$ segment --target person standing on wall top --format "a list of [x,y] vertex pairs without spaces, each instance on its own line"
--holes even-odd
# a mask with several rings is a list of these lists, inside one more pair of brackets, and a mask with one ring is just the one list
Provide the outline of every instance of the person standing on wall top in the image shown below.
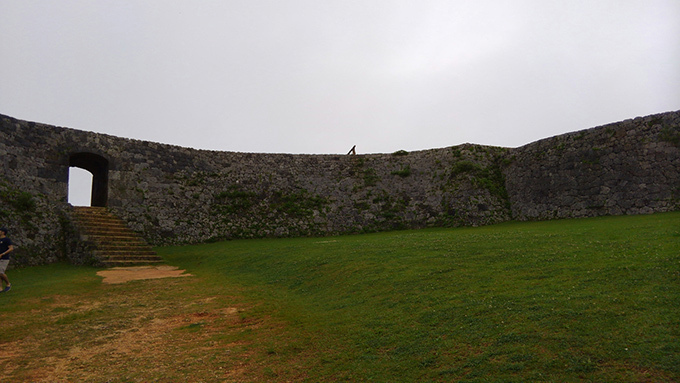
[[6,228],[0,228],[0,280],[7,286],[0,292],[6,292],[11,289],[11,285],[7,276],[5,272],[10,260],[10,254],[14,249],[14,247],[11,240],[6,236],[8,231]]

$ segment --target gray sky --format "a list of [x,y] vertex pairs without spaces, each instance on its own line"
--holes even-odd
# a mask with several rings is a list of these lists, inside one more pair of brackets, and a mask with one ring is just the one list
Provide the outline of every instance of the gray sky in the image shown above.
[[504,1],[408,0],[290,0],[204,1],[0,0],[0,113],[22,119],[127,137],[197,148],[229,151],[295,153],[346,153],[355,143],[359,154],[445,147],[467,142],[514,147],[546,137],[642,115],[680,109],[680,0],[508,0]]

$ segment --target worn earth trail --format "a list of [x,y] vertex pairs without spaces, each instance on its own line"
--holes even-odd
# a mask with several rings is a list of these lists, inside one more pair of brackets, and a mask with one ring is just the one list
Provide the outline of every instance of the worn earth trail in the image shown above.
[[97,272],[98,275],[104,278],[102,282],[108,284],[126,283],[133,280],[156,279],[163,278],[182,277],[193,276],[190,274],[184,274],[185,270],[180,270],[174,266],[162,265],[164,266],[148,266],[126,267],[116,267]]
[[271,347],[296,341],[286,329],[287,325],[258,310],[258,303],[246,302],[235,287],[209,287],[201,280],[173,267],[147,267],[143,268],[118,268],[97,272],[104,279],[100,287],[75,295],[47,295],[22,301],[13,312],[0,311],[0,321],[3,325],[3,332],[0,336],[0,382],[68,382],[77,381],[110,382],[178,381],[197,382],[288,381],[303,378],[294,363],[283,363],[291,369],[278,372],[265,362]]

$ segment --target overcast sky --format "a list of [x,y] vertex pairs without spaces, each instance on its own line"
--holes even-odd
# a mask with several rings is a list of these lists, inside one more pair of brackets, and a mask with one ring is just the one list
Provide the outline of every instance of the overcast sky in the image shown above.
[[680,109],[680,0],[470,0],[286,0],[201,1],[0,0],[0,113],[22,119],[108,134],[203,149],[230,151],[293,153],[345,153],[355,144],[359,153],[385,153],[452,146],[467,142],[514,148],[546,137],[644,115]]
[[306,0],[188,1],[0,0],[0,113],[23,119],[113,135],[198,148],[231,151],[302,153],[345,153],[356,143],[359,154],[444,147],[467,142],[514,147],[546,137],[642,115],[680,109],[680,0],[603,0],[575,1],[527,0],[486,1],[426,0]]

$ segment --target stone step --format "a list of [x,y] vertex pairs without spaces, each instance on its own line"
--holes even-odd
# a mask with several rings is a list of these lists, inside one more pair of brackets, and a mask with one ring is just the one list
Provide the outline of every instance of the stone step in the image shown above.
[[74,205],[73,210],[76,214],[89,215],[108,215],[109,213],[108,209],[105,207],[93,207],[79,206],[75,206]]
[[89,234],[93,235],[108,236],[113,236],[120,235],[124,237],[137,237],[136,233],[130,232],[129,229],[125,230],[126,229],[116,229],[97,227],[88,227],[84,230]]
[[83,239],[90,241],[94,244],[93,256],[106,266],[140,265],[162,263],[163,261],[141,236],[133,231],[120,219],[111,213],[106,208],[96,207],[74,207],[72,219],[81,230]]
[[129,230],[129,228],[123,224],[115,222],[90,221],[82,220],[77,220],[76,219],[77,223],[84,225],[88,227],[97,228],[120,229],[125,230]]
[[118,250],[122,251],[133,250],[145,250],[152,251],[151,246],[141,243],[136,244],[120,243],[100,243],[100,248],[108,250]]
[[86,234],[84,239],[97,243],[103,246],[126,246],[130,247],[143,246],[150,246],[144,240],[137,237],[110,236],[100,235],[88,235]]
[[121,251],[99,250],[94,250],[94,254],[101,258],[107,257],[118,256],[152,256],[157,257],[156,252],[149,250],[135,250]]
[[91,229],[84,229],[88,232],[85,233],[95,237],[112,238],[135,238],[143,241],[142,237],[136,233],[131,231],[132,230],[126,231],[107,231],[103,230],[91,232]]
[[143,241],[136,238],[116,238],[102,237],[97,239],[97,243],[103,247],[108,247],[106,248],[115,247],[127,247],[125,248],[134,247],[144,246],[151,247],[147,243]]

